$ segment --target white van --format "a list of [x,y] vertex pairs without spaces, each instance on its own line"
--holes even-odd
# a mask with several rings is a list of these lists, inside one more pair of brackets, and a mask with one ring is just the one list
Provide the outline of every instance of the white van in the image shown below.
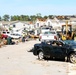
[[11,35],[10,33],[10,37],[14,39],[18,39],[22,37],[22,35],[16,33],[12,33]]
[[2,31],[2,34],[10,36],[10,32],[8,31]]

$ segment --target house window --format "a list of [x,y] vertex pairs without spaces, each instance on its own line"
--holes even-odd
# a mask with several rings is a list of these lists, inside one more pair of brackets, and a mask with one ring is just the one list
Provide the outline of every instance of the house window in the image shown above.
[[39,27],[39,23],[37,23],[37,27]]
[[17,25],[13,25],[14,29],[16,26]]

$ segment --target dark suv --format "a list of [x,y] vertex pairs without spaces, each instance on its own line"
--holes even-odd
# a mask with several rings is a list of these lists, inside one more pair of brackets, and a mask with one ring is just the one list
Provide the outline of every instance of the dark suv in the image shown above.
[[41,59],[39,60],[46,58],[53,58],[64,59],[71,62],[72,63],[76,63],[76,46],[73,47],[73,46],[67,44],[62,41],[52,40],[53,41],[42,42],[38,44],[35,44],[34,46],[33,53],[34,55],[38,55],[38,59]]

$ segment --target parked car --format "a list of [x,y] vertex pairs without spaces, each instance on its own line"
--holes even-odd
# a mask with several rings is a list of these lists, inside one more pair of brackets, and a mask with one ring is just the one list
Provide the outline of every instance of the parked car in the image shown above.
[[6,40],[8,36],[9,35],[4,34],[1,34],[1,39],[5,38]]
[[51,31],[50,30],[51,27],[48,27],[44,26],[46,27],[42,27],[39,29],[41,33],[43,33],[47,31]]
[[41,59],[48,58],[54,58],[57,59],[55,58],[60,59],[66,59],[64,60],[68,61],[72,63],[76,63],[76,46],[74,47],[69,45],[62,41],[56,40],[53,40],[49,41],[45,41],[34,45],[33,54],[36,56],[38,56],[38,59],[43,60]]
[[57,33],[54,31],[47,31],[45,32],[41,34],[40,33],[39,40],[39,41],[43,41],[50,40],[57,40],[58,38]]
[[1,36],[2,40],[4,37],[6,39],[10,34],[10,32],[8,31],[2,31]]
[[13,33],[9,35],[12,39],[18,39],[22,37],[20,34],[17,34]]

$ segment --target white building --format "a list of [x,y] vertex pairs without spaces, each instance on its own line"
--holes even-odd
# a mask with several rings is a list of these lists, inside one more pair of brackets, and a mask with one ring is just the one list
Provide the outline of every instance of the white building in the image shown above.
[[9,31],[9,27],[10,23],[9,21],[0,21],[0,27],[4,28],[3,29],[3,31]]
[[46,19],[37,19],[35,23],[35,28],[38,28],[44,25],[46,25]]
[[21,22],[17,21],[16,22],[10,23],[10,27],[12,31],[12,33],[17,33],[21,34],[23,29],[25,28],[25,24]]
[[56,17],[53,19],[48,19],[50,18],[44,19],[37,19],[35,25],[36,30],[35,31],[37,35],[38,29],[39,27],[44,26],[51,26],[56,30],[61,31],[62,25],[65,25],[66,23],[66,21],[68,21],[68,24],[72,24],[72,26],[76,25],[76,18],[74,22],[74,20],[69,21],[71,20],[58,20]]
[[56,18],[52,19],[46,18],[48,19],[37,19],[35,25],[36,28],[38,28],[45,25],[48,26],[52,26],[54,29],[54,27],[58,27],[65,23],[64,21],[61,21]]
[[7,31],[11,31],[11,33],[17,33],[21,34],[25,31],[29,31],[34,30],[34,26],[33,23],[28,21],[29,22],[23,21],[0,21],[0,28],[1,26],[4,30],[5,28],[5,32],[7,29]]

